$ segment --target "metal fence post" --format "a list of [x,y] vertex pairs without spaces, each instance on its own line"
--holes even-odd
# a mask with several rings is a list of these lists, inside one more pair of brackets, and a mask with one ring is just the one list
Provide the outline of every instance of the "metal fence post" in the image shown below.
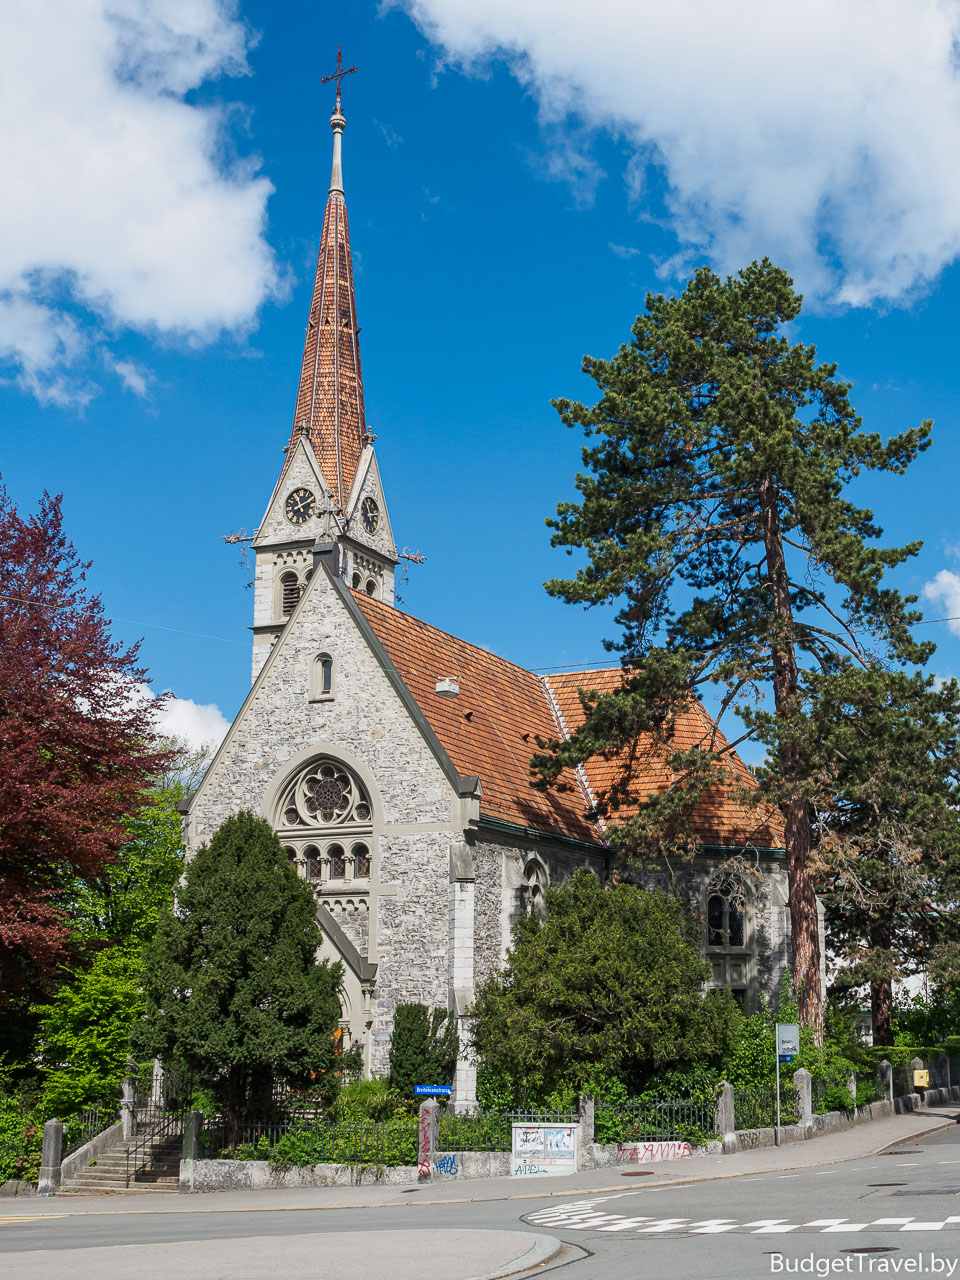
[[45,1122],[43,1131],[41,1165],[38,1182],[38,1195],[54,1195],[61,1183],[61,1171],[63,1136],[64,1127],[59,1119],[54,1118]]

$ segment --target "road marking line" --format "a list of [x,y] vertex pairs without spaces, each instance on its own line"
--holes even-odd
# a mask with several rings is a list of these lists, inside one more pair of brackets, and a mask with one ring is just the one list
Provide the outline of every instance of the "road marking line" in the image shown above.
[[779,1179],[795,1178],[801,1176],[798,1174],[790,1174],[786,1175],[779,1175]]
[[943,1220],[938,1222],[914,1222],[906,1224],[901,1228],[901,1231],[930,1230],[940,1230],[946,1225]]
[[789,1224],[785,1225],[774,1225],[763,1227],[758,1230],[751,1232],[751,1234],[768,1234],[787,1233],[798,1229],[796,1224]]
[[919,1162],[898,1162],[898,1165],[894,1167],[918,1167]]
[[598,1231],[605,1231],[612,1232],[630,1229],[638,1226],[642,1223],[651,1221],[650,1217],[634,1217],[632,1218],[625,1218],[618,1222],[612,1223],[598,1228]]
[[872,1225],[903,1225],[915,1220],[911,1217],[889,1217],[873,1220]]
[[639,1233],[662,1233],[682,1229],[691,1220],[684,1218],[671,1218],[662,1220],[649,1227],[639,1228]]
[[707,1234],[722,1233],[736,1229],[737,1224],[735,1220],[723,1219],[716,1219],[714,1220],[706,1220],[700,1224],[693,1224],[692,1229],[692,1233],[699,1234]]
[[860,1231],[866,1228],[870,1224],[864,1223],[859,1223],[848,1222],[822,1228],[822,1233]]
[[[845,1218],[835,1219],[821,1219],[808,1221],[802,1225],[807,1226],[814,1226],[825,1227],[833,1225],[838,1225],[847,1221]],[[904,1219],[904,1221],[909,1221],[913,1219]]]

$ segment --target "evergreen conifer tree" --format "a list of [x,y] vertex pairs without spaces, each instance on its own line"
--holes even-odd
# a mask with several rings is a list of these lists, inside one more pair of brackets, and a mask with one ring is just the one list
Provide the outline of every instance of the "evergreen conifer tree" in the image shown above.
[[[877,648],[903,662],[922,662],[929,652],[910,635],[911,599],[882,584],[884,572],[917,552],[919,544],[887,549],[875,545],[881,533],[871,514],[844,496],[849,481],[865,470],[901,472],[929,442],[929,423],[889,440],[864,432],[834,365],[818,364],[814,347],[788,341],[781,328],[800,313],[801,302],[787,274],[764,259],[725,281],[701,268],[678,297],[647,295],[647,310],[633,325],[633,339],[610,360],[586,358],[583,367],[601,389],[595,406],[556,400],[563,422],[582,427],[590,439],[577,485],[583,500],[558,506],[553,545],[585,549],[589,561],[573,578],[550,581],[547,590],[571,603],[618,603],[624,678],[622,690],[604,697],[586,697],[586,722],[573,739],[533,759],[546,784],[595,752],[622,753],[624,776],[599,801],[613,814],[623,801],[639,806],[639,818],[621,821],[617,837],[625,853],[641,854],[653,807],[674,830],[678,847],[696,841],[677,816],[718,778],[716,743],[708,739],[692,752],[670,747],[674,719],[706,681],[719,685],[721,711],[733,706],[751,724],[760,694],[772,691],[771,746],[776,751],[784,822],[795,980],[802,1022],[823,1034],[816,900],[811,870],[811,802],[801,745],[807,671],[818,671],[844,653],[868,662]],[[631,786],[629,744],[648,733],[660,739],[678,782],[654,801]]]
[[837,981],[847,989],[869,983],[874,1044],[893,1044],[892,980],[926,968],[937,950],[960,940],[960,926],[955,907],[960,891],[960,688],[956,681],[886,670],[876,665],[864,669],[848,662],[830,672],[810,676],[811,695],[802,753],[815,787],[817,889],[825,905],[831,951],[841,963]]
[[455,1019],[445,1010],[437,1008],[431,1012],[424,1004],[415,1002],[398,1005],[395,1011],[389,1058],[391,1088],[404,1097],[413,1097],[415,1085],[446,1085],[452,1083],[459,1047]]
[[336,1092],[333,1034],[339,1017],[342,966],[317,959],[321,938],[313,892],[297,875],[269,824],[243,811],[225,822],[188,864],[173,913],[163,920],[145,953],[144,988],[146,1011],[141,1043],[146,1051],[210,1091],[234,1126],[245,1113],[263,1115],[270,1109],[274,1083],[301,1089],[317,1088],[329,1096]]

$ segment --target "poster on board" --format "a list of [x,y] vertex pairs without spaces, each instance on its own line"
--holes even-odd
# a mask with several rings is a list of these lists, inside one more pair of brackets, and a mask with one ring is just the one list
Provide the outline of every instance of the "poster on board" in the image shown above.
[[511,1172],[513,1176],[550,1176],[565,1175],[575,1172],[578,1167],[578,1124],[545,1124],[535,1125],[513,1124],[512,1129],[512,1151]]

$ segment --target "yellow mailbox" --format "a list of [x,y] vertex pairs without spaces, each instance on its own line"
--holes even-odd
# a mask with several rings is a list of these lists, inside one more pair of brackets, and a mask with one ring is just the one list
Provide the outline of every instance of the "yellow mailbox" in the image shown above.
[[913,1080],[915,1088],[925,1088],[929,1087],[929,1070],[915,1070],[913,1074],[914,1080]]

